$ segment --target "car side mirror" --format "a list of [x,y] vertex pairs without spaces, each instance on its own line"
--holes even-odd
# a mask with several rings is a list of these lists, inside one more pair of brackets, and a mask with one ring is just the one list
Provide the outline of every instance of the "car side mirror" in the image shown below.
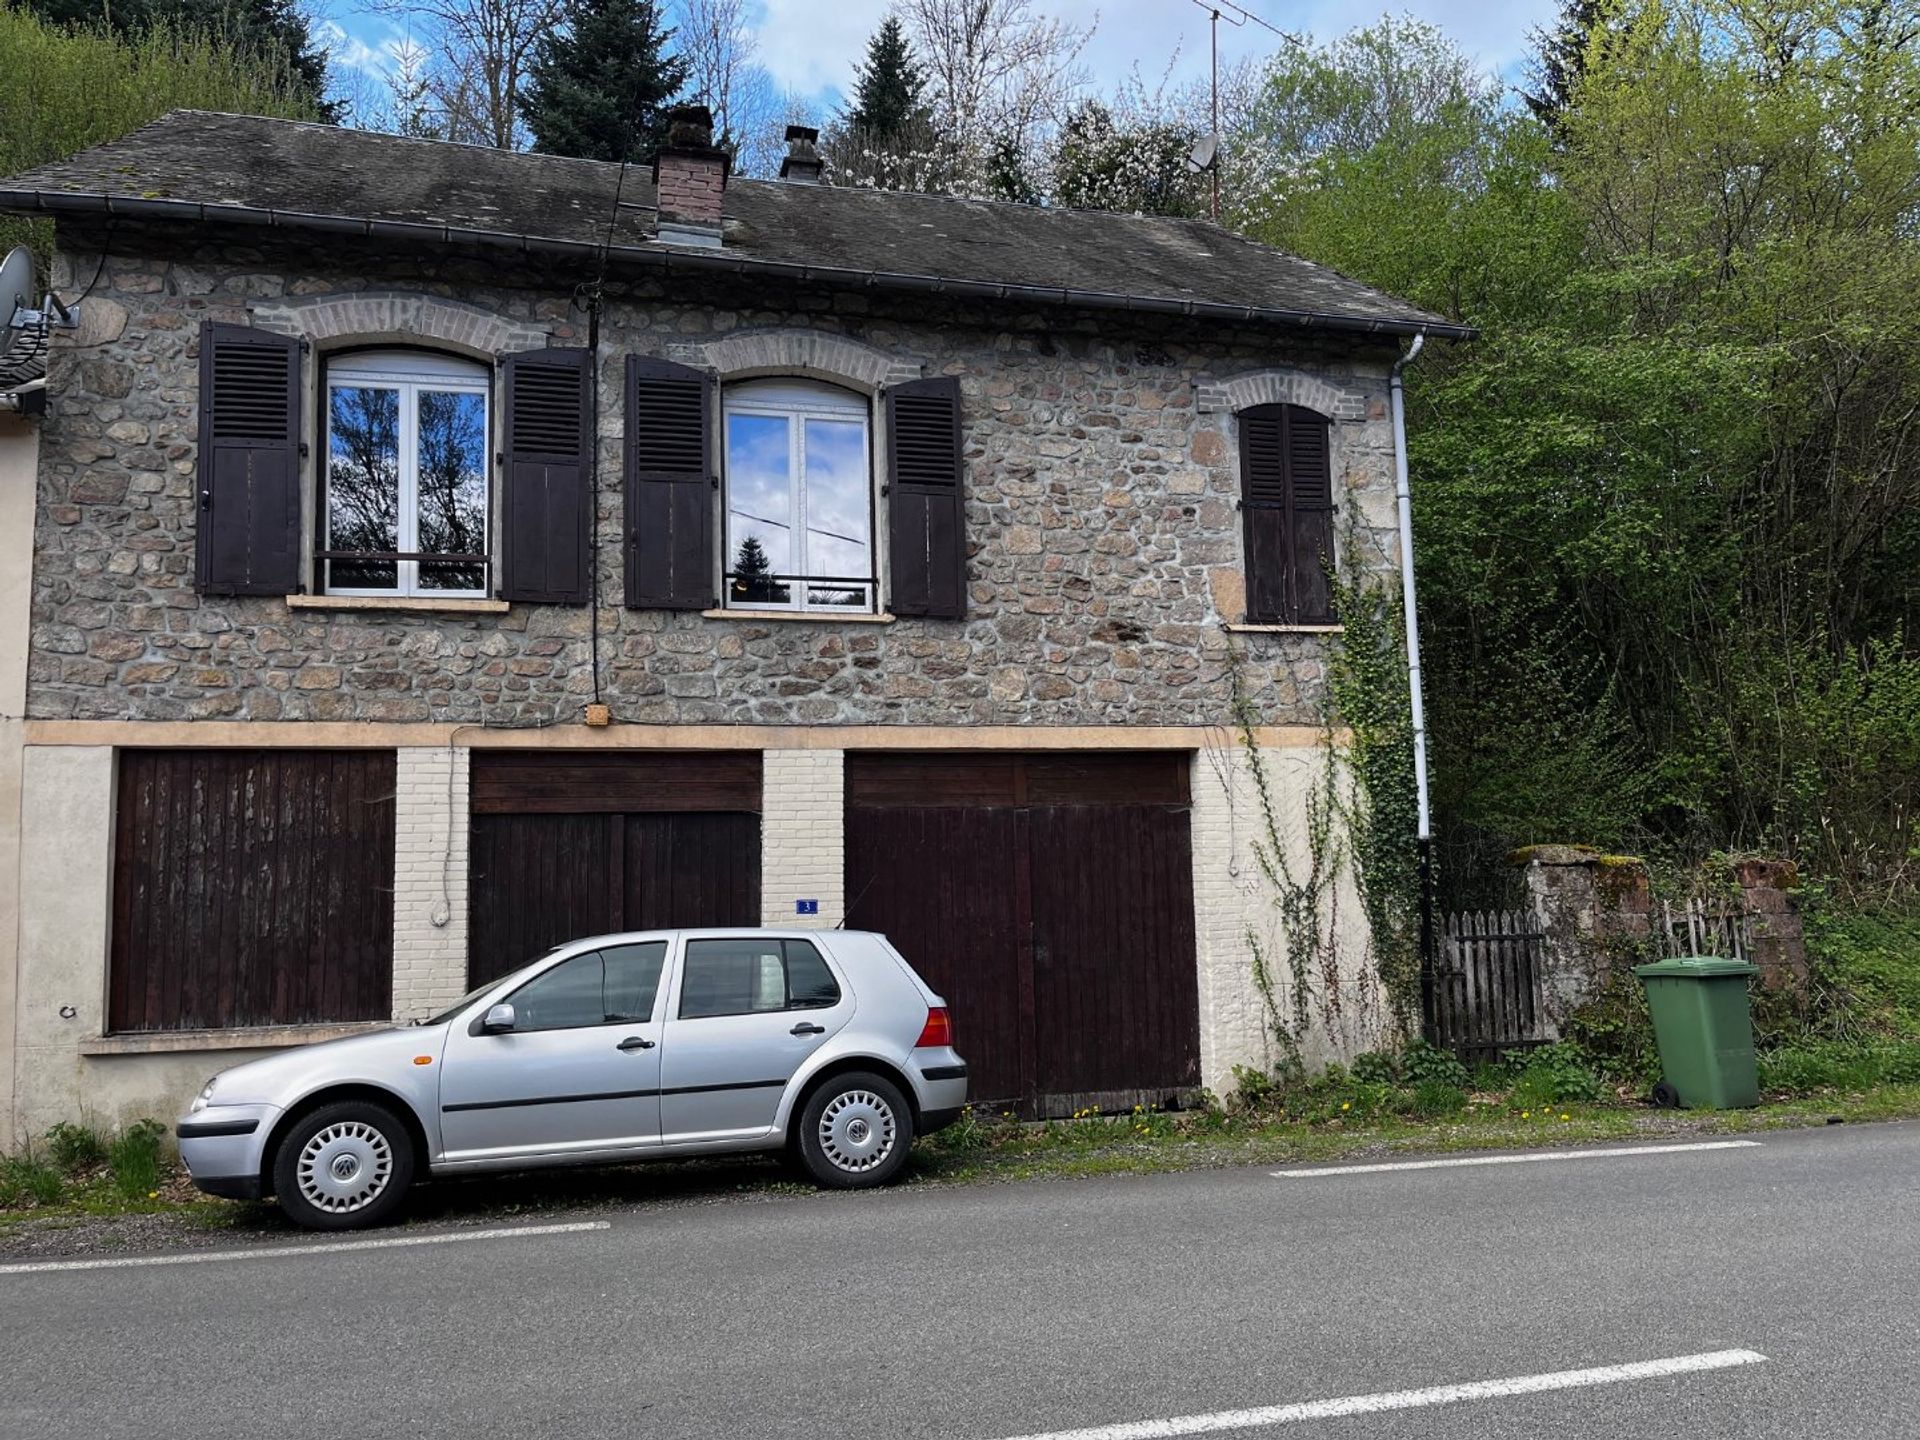
[[495,1034],[509,1032],[515,1029],[517,1018],[514,1006],[510,1003],[503,1002],[491,1006],[485,1014],[481,1027],[483,1033]]

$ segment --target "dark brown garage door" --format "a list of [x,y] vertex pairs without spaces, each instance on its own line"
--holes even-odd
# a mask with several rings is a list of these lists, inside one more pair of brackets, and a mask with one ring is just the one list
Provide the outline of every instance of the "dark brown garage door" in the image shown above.
[[472,757],[469,982],[478,986],[570,938],[622,930],[760,924],[760,826],[761,758],[758,752],[694,753],[507,752],[482,750]]
[[1092,755],[849,755],[847,774],[847,887],[850,926],[884,931],[953,1008],[976,1102],[1008,1103],[1039,1115],[1160,1102],[1198,1083],[1197,1003],[1186,754]]
[[387,1019],[391,1016],[395,831],[395,754],[391,751],[191,750],[126,750],[119,758],[108,1012],[113,1031],[218,1028]]

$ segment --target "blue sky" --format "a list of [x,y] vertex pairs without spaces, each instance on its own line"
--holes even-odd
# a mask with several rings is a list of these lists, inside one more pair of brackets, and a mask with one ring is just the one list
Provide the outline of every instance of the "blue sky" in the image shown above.
[[[755,32],[760,44],[758,59],[780,87],[806,95],[824,110],[832,109],[887,6],[885,0],[758,0]],[[1377,19],[1384,10],[1409,14],[1438,25],[1488,69],[1514,79],[1526,55],[1528,30],[1557,13],[1555,0],[1410,0],[1390,6],[1319,0],[1288,4],[1249,2],[1249,7],[1279,28],[1327,39]],[[1152,83],[1171,67],[1175,82],[1204,75],[1208,64],[1207,14],[1191,0],[1041,0],[1039,9],[1081,25],[1097,19],[1097,30],[1085,56],[1098,87],[1106,90],[1136,67]],[[384,51],[404,33],[396,22],[370,14],[359,0],[315,0],[315,18],[339,27],[333,46],[337,63],[377,68],[385,63]],[[1284,42],[1253,24],[1236,28],[1223,22],[1220,28],[1222,62],[1238,56],[1262,57]]]

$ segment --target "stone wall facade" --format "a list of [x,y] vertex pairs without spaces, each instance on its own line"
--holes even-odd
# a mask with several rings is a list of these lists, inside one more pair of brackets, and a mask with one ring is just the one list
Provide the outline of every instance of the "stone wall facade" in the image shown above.
[[[1243,617],[1234,405],[1284,395],[1332,416],[1334,475],[1347,563],[1392,582],[1396,551],[1386,348],[1146,317],[900,300],[747,281],[652,277],[611,283],[601,332],[598,586],[600,687],[620,723],[1218,724],[1229,712],[1229,640],[1245,654],[1248,693],[1270,723],[1313,723],[1321,717],[1325,637],[1309,633],[1226,633]],[[307,246],[276,236],[216,239],[181,228],[121,225],[110,235],[62,224],[56,284],[84,282],[111,242],[80,333],[55,345],[41,459],[28,714],[39,719],[432,721],[526,726],[576,719],[593,686],[589,608],[515,604],[505,614],[301,610],[276,597],[204,599],[193,592],[199,324],[209,318],[306,336],[305,425],[313,444],[324,356],[351,346],[418,342],[486,360],[515,349],[584,344],[585,319],[568,304],[576,276],[452,249]],[[969,615],[965,621],[740,620],[621,608],[621,375],[630,352],[715,368],[724,379],[798,372],[866,391],[915,375],[960,377],[968,477]]]

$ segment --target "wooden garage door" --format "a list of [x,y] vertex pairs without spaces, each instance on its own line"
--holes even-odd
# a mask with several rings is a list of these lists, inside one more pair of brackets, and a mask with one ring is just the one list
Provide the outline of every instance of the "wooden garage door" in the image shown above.
[[391,1014],[396,771],[394,751],[125,750],[119,760],[108,1014],[113,1031],[219,1028],[388,1019]]
[[1198,1083],[1197,1004],[1186,754],[1090,755],[849,755],[847,776],[847,888],[850,926],[884,931],[952,1007],[976,1102],[1009,1104],[1038,1115],[1161,1102]]
[[469,983],[482,984],[564,941],[597,933],[655,928],[760,924],[760,757],[758,753],[477,752],[472,759]]

